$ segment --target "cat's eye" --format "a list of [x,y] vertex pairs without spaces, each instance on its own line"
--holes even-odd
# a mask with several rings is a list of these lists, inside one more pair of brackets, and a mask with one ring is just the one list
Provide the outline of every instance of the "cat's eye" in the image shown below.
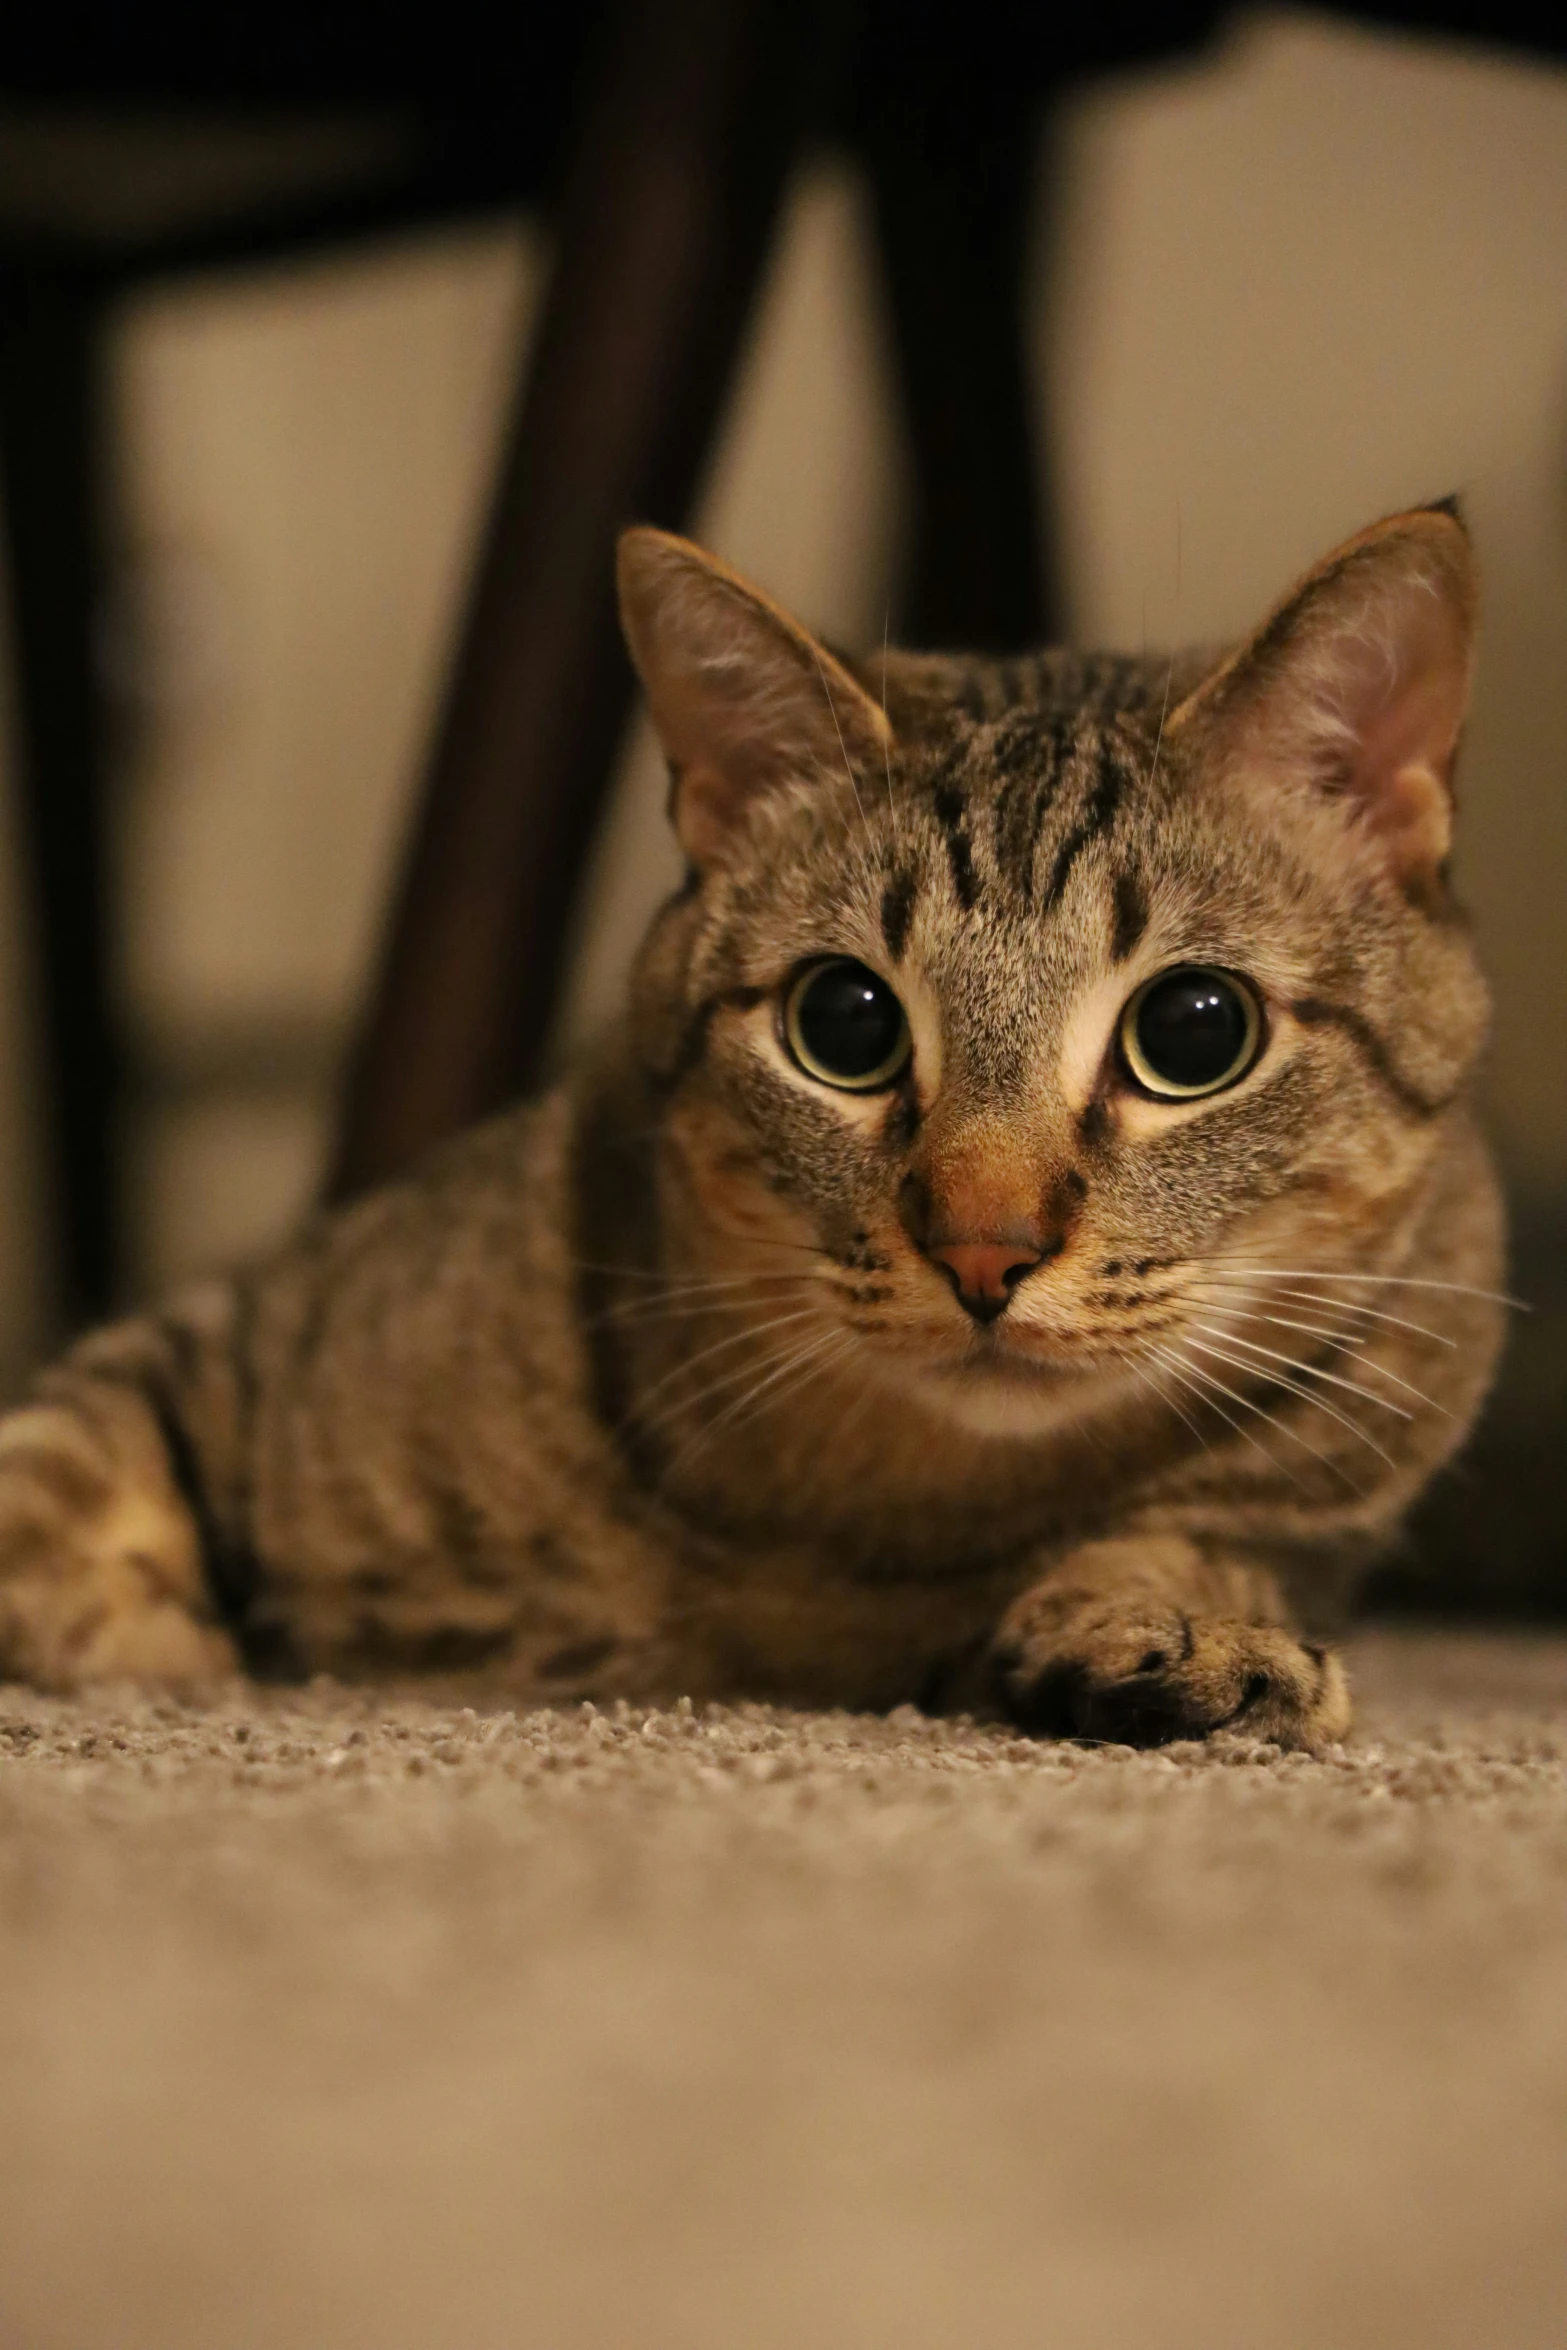
[[1122,1012],[1119,1036],[1121,1055],[1130,1074],[1146,1092],[1166,1099],[1191,1099],[1215,1093],[1238,1081],[1255,1062],[1262,1039],[1262,1020],[1256,997],[1242,981],[1227,972],[1200,966],[1179,966],[1156,975],[1135,993]]
[[904,1072],[912,1054],[912,1040],[903,1006],[891,988],[864,964],[845,958],[835,958],[810,965],[793,981],[784,1003],[783,1033],[790,1055],[807,1075],[842,1090],[869,1092],[890,1085]]

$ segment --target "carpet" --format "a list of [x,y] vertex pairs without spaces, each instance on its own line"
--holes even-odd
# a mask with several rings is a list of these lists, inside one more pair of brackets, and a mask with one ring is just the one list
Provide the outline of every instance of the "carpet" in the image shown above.
[[1380,1630],[1354,1646],[1361,1723],[1351,1745],[1315,1761],[1230,1738],[1156,1753],[1051,1746],[964,1724],[736,1709],[534,1713],[462,1704],[460,1692],[231,1691],[200,1707],[134,1697],[83,1704],[0,1690],[0,2345],[14,2350],[788,2350],[1036,2345],[1074,2350],[1558,2350],[1567,2339],[1567,1639]]

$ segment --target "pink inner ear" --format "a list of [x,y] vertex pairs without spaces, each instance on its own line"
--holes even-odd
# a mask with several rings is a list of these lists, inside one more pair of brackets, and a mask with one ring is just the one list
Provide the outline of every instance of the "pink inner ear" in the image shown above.
[[1462,672],[1456,686],[1445,666],[1428,665],[1395,685],[1389,700],[1363,725],[1352,757],[1349,786],[1367,821],[1383,839],[1391,863],[1402,880],[1434,873],[1449,853],[1452,829],[1451,776],[1463,706]]
[[891,738],[886,716],[836,658],[745,583],[693,547],[651,531],[632,531],[622,542],[619,570],[622,622],[673,777],[670,812],[686,856],[700,868],[719,862],[751,803],[792,777],[812,781],[846,771],[854,782],[854,760],[880,768],[888,759]]
[[1195,740],[1210,756],[1259,769],[1279,788],[1307,789],[1354,814],[1362,839],[1374,844],[1392,877],[1416,896],[1437,883],[1451,841],[1453,764],[1468,700],[1475,603],[1474,570],[1464,527],[1451,509],[1428,507],[1378,523],[1323,560],[1275,609],[1259,630],[1184,701],[1169,720],[1168,741]]
[[1450,850],[1452,829],[1452,770],[1468,694],[1468,661],[1463,632],[1450,605],[1419,576],[1402,582],[1390,608],[1368,610],[1354,633],[1322,648],[1322,663],[1335,677],[1328,693],[1343,760],[1341,785],[1379,840],[1396,878],[1414,884],[1434,876]]
[[740,816],[747,796],[744,786],[724,770],[705,760],[696,760],[678,770],[673,778],[672,813],[678,840],[686,857],[701,869],[717,859]]

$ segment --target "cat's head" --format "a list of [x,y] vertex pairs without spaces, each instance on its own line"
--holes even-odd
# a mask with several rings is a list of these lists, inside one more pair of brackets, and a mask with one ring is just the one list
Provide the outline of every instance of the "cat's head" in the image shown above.
[[1220,664],[963,663],[895,656],[848,666],[724,566],[678,538],[637,529],[621,545],[625,630],[672,770],[671,813],[691,873],[653,928],[632,988],[633,1037],[660,1106],[669,1207],[731,1270],[768,1262],[814,1269],[826,1310],[882,1362],[945,1393],[1024,1409],[1071,1373],[1144,1355],[1240,1269],[1368,1263],[1411,1214],[1484,1037],[1486,993],[1447,885],[1454,757],[1469,691],[1475,601],[1470,543],[1451,508],[1395,516],[1331,554]]

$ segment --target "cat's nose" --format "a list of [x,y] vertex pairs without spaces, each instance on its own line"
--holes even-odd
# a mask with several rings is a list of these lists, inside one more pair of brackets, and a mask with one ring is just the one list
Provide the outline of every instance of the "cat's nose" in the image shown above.
[[980,1325],[991,1323],[1005,1311],[1017,1283],[1042,1260],[1044,1251],[1021,1242],[969,1242],[932,1247],[927,1254],[945,1271],[964,1310]]

